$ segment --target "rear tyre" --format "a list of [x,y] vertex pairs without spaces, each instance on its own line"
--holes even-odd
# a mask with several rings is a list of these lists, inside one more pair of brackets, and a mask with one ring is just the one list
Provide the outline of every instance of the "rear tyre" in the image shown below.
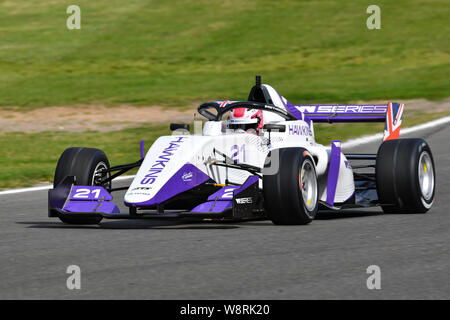
[[[263,188],[265,208],[269,219],[275,224],[282,225],[302,225],[310,223],[314,218],[318,209],[318,185],[314,162],[313,158],[305,148],[282,148],[268,154],[268,159],[271,159],[272,155],[276,156],[277,151],[279,154],[279,167],[277,173],[271,174],[272,169],[271,164],[266,161],[263,173]],[[274,158],[270,163],[274,163]]]
[[[54,187],[60,183],[66,176],[75,176],[75,185],[82,185],[86,186],[99,185],[108,189],[112,187],[110,182],[105,185],[101,185],[100,179],[110,174],[103,171],[110,168],[110,164],[104,152],[98,149],[90,148],[83,148],[75,147],[66,149],[61,156],[57,165],[54,178]],[[60,217],[60,220],[65,223],[72,224],[98,224],[102,219],[102,217]]]
[[422,139],[399,139],[384,141],[378,151],[376,165],[376,178],[378,198],[385,213],[425,213],[430,209],[434,201],[435,191],[435,168],[432,153],[427,143]]

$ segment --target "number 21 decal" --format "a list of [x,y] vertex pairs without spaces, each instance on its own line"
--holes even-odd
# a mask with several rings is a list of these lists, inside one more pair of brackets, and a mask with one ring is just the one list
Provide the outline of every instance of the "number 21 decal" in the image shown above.
[[231,156],[232,159],[238,162],[245,162],[246,160],[246,151],[245,144],[244,144],[239,147],[238,145],[233,145],[231,148],[232,155]]
[[92,194],[94,199],[98,199],[100,195],[101,189],[92,189],[94,190],[80,188],[79,190],[78,188],[73,196],[73,198],[82,199],[89,199],[91,194]]

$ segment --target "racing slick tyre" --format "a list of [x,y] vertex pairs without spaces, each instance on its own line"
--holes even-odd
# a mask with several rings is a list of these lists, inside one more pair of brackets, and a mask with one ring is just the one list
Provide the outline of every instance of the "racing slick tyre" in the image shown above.
[[405,139],[389,140],[382,143],[377,153],[376,168],[375,172],[378,197],[382,208],[385,213],[425,213],[430,209],[433,203],[435,194],[435,168],[432,153],[427,143],[422,139]]
[[[74,147],[65,150],[59,159],[56,169],[54,179],[54,187],[60,183],[66,176],[75,176],[75,184],[78,185],[90,186],[95,185],[100,185],[99,179],[110,173],[102,173],[102,170],[109,169],[110,165],[108,160],[104,152],[98,149]],[[60,217],[60,220],[65,223],[72,224],[98,224],[102,219],[102,217]],[[106,185],[101,185],[105,188],[111,188],[111,184],[110,182]]]
[[[266,161],[263,172],[263,188],[265,208],[269,219],[275,224],[282,225],[302,225],[310,223],[314,218],[318,209],[318,184],[314,161],[312,157],[306,149],[302,148],[284,148],[270,152]],[[277,158],[277,152],[279,156],[278,167],[276,171],[277,162],[272,157]]]

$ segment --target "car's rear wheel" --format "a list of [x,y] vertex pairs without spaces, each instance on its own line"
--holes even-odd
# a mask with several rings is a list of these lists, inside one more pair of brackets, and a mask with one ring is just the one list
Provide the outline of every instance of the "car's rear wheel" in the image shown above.
[[[103,185],[101,183],[101,179],[110,174],[104,171],[110,167],[109,161],[104,152],[98,149],[74,147],[66,149],[61,156],[57,165],[54,178],[54,186],[58,185],[66,176],[74,176],[76,185],[92,186],[93,185],[100,185],[106,188],[111,188],[111,183],[109,182]],[[80,217],[60,217],[61,221],[70,224],[98,224],[102,219],[102,217]]]
[[435,167],[431,151],[427,143],[422,139],[398,139],[383,142],[378,151],[376,165],[376,175],[377,191],[380,203],[385,213],[425,213],[430,209],[434,201],[435,189]]
[[[309,224],[314,218],[318,209],[318,185],[314,161],[312,157],[305,148],[282,148],[270,153],[267,157],[271,160],[266,162],[263,174],[263,187],[265,208],[269,219],[275,224],[283,224],[287,225],[300,224]],[[276,164],[278,160],[278,170],[271,172]]]

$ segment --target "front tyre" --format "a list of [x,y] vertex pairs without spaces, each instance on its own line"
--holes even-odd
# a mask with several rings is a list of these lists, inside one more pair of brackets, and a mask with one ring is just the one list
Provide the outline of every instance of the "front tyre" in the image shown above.
[[[315,217],[318,209],[318,185],[314,161],[312,157],[306,149],[302,148],[283,148],[271,152],[268,156],[271,162],[266,161],[263,174],[263,188],[265,208],[269,219],[275,224],[284,225],[302,225],[310,223]],[[278,169],[275,173],[270,171],[278,164]]]
[[385,213],[425,213],[430,209],[434,201],[435,191],[435,168],[432,153],[427,143],[422,139],[398,139],[383,142],[378,151],[376,165],[376,174],[377,192],[382,208]]
[[[110,174],[104,171],[110,168],[109,162],[104,152],[98,149],[74,147],[66,149],[61,156],[57,165],[54,178],[54,187],[60,183],[67,176],[75,176],[75,185],[91,186],[96,185],[100,185],[108,189],[111,185],[110,182],[105,185],[100,184],[101,179]],[[72,224],[99,224],[103,217],[60,217],[60,220],[65,223]]]

